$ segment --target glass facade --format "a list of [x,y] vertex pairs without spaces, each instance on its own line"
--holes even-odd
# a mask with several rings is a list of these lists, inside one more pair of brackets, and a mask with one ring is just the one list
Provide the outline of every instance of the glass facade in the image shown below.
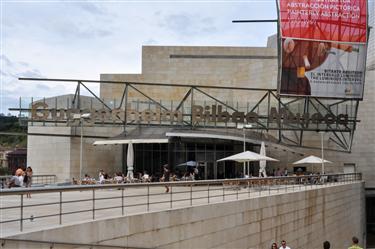
[[[243,143],[238,141],[234,141],[215,139],[211,139],[201,138],[203,139],[183,138],[176,137],[170,139],[168,144],[134,144],[134,170],[135,174],[139,172],[143,173],[145,171],[157,177],[161,177],[163,165],[168,164],[170,168],[178,177],[182,177],[185,173],[193,170],[193,168],[186,162],[197,163],[199,172],[197,179],[218,179],[242,177],[243,164],[231,161],[221,162],[216,161],[220,159],[243,151]],[[125,160],[123,171],[126,172],[126,160],[127,146],[123,146]],[[257,164],[250,164],[251,174],[255,175]],[[246,150],[254,150],[254,145],[247,143]]]
[[[139,173],[144,173],[146,170],[150,174],[155,175],[159,177],[162,171],[162,166],[168,163],[168,144],[162,143],[163,144],[155,143],[142,143],[138,144],[133,144],[134,154],[134,174]],[[127,172],[126,158],[127,154],[127,146],[123,146],[124,164],[123,168],[123,172]]]

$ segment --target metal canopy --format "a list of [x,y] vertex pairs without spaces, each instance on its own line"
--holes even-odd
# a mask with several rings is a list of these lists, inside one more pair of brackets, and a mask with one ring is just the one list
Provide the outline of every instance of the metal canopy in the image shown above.
[[93,145],[116,145],[134,143],[132,144],[145,143],[168,143],[168,139],[128,139],[116,140],[112,140],[108,139],[110,140],[99,140],[94,142]]
[[156,128],[138,128],[134,129],[128,133],[124,132],[116,136],[109,139],[103,140],[98,140],[93,143],[93,145],[116,145],[134,143],[132,144],[149,143],[168,143],[168,137],[166,137],[166,131],[170,130],[171,129],[160,128],[154,127]]
[[[253,88],[179,84],[150,83],[140,82],[100,81],[88,80],[23,78],[19,80],[37,81],[58,81],[78,84],[73,98],[66,108],[69,106],[81,111],[81,89],[87,90],[102,106],[102,110],[112,113],[116,110],[123,110],[125,115],[114,115],[114,120],[95,122],[95,125],[110,126],[123,126],[125,132],[134,127],[175,127],[179,126],[195,130],[201,128],[216,128],[225,130],[236,129],[236,123],[230,122],[218,123],[214,121],[193,121],[192,106],[199,102],[204,106],[221,105],[224,111],[233,112],[253,112],[259,117],[254,123],[252,130],[261,133],[263,131],[276,133],[277,142],[290,146],[319,149],[321,145],[305,145],[304,136],[311,136],[311,132],[324,131],[329,134],[330,141],[328,150],[350,152],[356,127],[359,100],[309,97],[284,97],[278,96],[275,89],[261,89]],[[182,118],[182,123],[159,121],[144,120],[140,122],[136,122],[124,111],[133,106],[139,114],[152,107],[167,112],[181,112]],[[87,87],[85,83],[120,84],[124,86],[121,100],[103,100]],[[154,88],[160,87],[160,92],[166,87],[173,87],[186,89],[185,93],[180,100],[168,101],[159,100],[149,95],[147,86]],[[19,108],[10,108],[11,111],[20,111],[20,116],[24,117],[23,123],[30,124],[42,123],[44,125],[50,122],[56,125],[66,125],[66,121],[60,120],[44,121],[30,119],[28,114],[31,110],[30,106],[23,107],[21,99]],[[234,92],[256,97],[251,97],[252,102],[240,103],[234,100],[230,102],[221,99],[226,90],[229,95]],[[293,123],[293,118],[298,118],[311,113],[323,121],[315,123],[311,117],[307,119],[307,123]],[[329,118],[337,117],[342,113],[348,116],[347,123],[343,124],[338,123],[330,124]],[[275,120],[271,114],[276,110],[281,117]],[[135,95],[140,96],[137,100],[131,97]],[[301,116],[288,116],[293,113]],[[324,120],[324,116],[329,119]]]

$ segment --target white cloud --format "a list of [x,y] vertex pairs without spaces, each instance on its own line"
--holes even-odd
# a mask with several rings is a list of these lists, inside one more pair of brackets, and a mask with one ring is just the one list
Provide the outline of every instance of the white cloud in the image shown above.
[[66,86],[62,83],[48,83],[42,82],[20,81],[17,79],[21,77],[30,78],[46,78],[38,69],[31,67],[25,63],[13,61],[5,55],[1,55],[0,60],[2,65],[1,74],[1,78],[3,85],[2,97],[3,101],[0,113],[8,113],[8,108],[12,108],[19,107],[19,98],[22,97],[22,104],[26,109],[33,96],[35,99],[59,95],[65,92],[73,91],[74,86]]
[[[276,13],[274,1],[224,2],[207,2],[203,3],[195,2],[159,2],[155,1],[141,2],[100,2],[78,1],[40,2],[3,2],[2,30],[3,44],[1,53],[2,101],[2,107],[0,112],[6,112],[7,108],[15,103],[19,96],[33,96],[46,97],[74,92],[75,84],[68,85],[42,82],[35,83],[18,81],[17,77],[23,76],[34,77],[90,79],[99,79],[100,73],[140,73],[141,67],[141,51],[142,45],[185,45],[242,46],[264,46],[269,35],[276,32],[276,26],[272,24],[233,24],[231,20],[246,19],[276,19]],[[98,94],[98,84],[94,88]]]

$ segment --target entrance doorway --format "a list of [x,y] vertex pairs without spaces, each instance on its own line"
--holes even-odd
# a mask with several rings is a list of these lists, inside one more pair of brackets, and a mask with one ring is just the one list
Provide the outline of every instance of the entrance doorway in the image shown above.
[[[204,171],[198,175],[202,180],[209,179],[221,179],[238,177],[242,167],[236,167],[237,163],[233,162],[217,163],[217,160],[243,151],[243,144],[237,141],[214,139],[205,139],[183,138],[176,137],[170,140],[171,156],[169,162],[174,168],[178,165],[191,161],[195,161],[200,167],[199,171]],[[176,174],[183,175],[185,172],[181,169],[176,169]],[[252,147],[249,143],[248,147]],[[188,171],[188,168],[184,169]]]

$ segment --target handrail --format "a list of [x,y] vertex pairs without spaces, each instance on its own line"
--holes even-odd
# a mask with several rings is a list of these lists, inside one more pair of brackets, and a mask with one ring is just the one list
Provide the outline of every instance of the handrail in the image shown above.
[[[56,177],[56,175],[52,174],[36,174],[38,175],[33,175],[33,177]],[[2,178],[6,178],[14,176],[12,175],[0,175],[0,179]]]
[[[33,178],[33,184],[52,184],[56,183],[57,176],[52,174],[41,174],[39,175],[33,175],[32,180]],[[4,184],[7,179],[12,177],[12,175],[3,175],[1,176],[0,177],[0,182],[1,188],[4,188]]]
[[[53,186],[29,188],[23,188],[1,189],[0,192],[0,196],[9,195],[13,195],[31,193],[40,193],[59,192],[80,191],[98,189],[103,189],[124,188],[122,187],[130,188],[134,187],[139,188],[139,187],[156,186],[166,186],[164,185],[173,186],[200,185],[213,185],[217,184],[230,183],[236,181],[239,183],[249,183],[256,182],[260,180],[276,180],[280,179],[284,180],[288,180],[305,179],[313,177],[324,177],[347,176],[356,176],[357,180],[361,180],[362,175],[359,173],[351,173],[349,174],[334,174],[314,175],[292,176],[270,177],[263,178],[261,177],[254,177],[245,179],[243,178],[223,179],[219,180],[210,180],[188,181],[176,181],[162,182],[140,183],[132,183],[110,184],[81,185],[61,186]],[[361,179],[357,179],[358,177]]]
[[72,246],[87,247],[92,248],[96,247],[101,248],[101,247],[110,248],[135,249],[151,249],[153,248],[134,247],[109,245],[103,244],[80,243],[65,242],[51,241],[34,240],[26,239],[24,239],[4,238],[0,238],[1,242],[1,246],[3,247],[5,246],[7,241],[12,242],[23,242],[30,243],[45,244],[49,244],[52,246],[58,245],[67,246]]
[[[349,174],[332,174],[276,177],[237,179],[190,181],[185,181],[154,183],[105,184],[95,185],[83,185],[48,187],[22,188],[4,189],[0,190],[0,197],[3,197],[0,207],[0,224],[19,222],[19,229],[23,232],[24,222],[28,220],[33,221],[38,219],[58,217],[58,221],[53,219],[53,224],[62,224],[63,217],[74,214],[92,214],[92,220],[96,220],[99,211],[110,210],[111,217],[121,210],[119,214],[124,215],[137,206],[137,212],[149,212],[155,207],[167,210],[177,206],[189,207],[198,204],[207,204],[254,197],[254,193],[258,196],[276,194],[281,192],[309,190],[322,185],[332,185],[363,180],[361,173],[351,173]],[[41,199],[31,202],[26,201],[25,196],[45,193],[53,193],[45,199]],[[5,196],[20,196],[19,202],[14,203],[15,197],[8,205]],[[71,200],[74,195],[66,195],[65,192],[74,192],[81,193]],[[30,215],[30,210],[39,210],[38,215]],[[171,190],[165,193],[163,187],[167,187]],[[105,192],[99,190],[116,190],[117,191]],[[89,218],[83,216],[79,219],[89,220]],[[47,206],[51,208],[47,210],[42,208]],[[81,192],[89,193],[82,196]],[[25,225],[30,226],[30,222]]]

